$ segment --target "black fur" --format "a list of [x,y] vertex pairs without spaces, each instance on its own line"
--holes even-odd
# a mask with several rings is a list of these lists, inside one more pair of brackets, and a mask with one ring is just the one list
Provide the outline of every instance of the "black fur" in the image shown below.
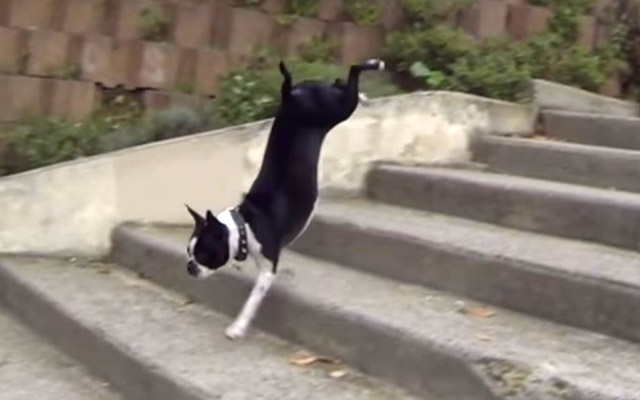
[[[262,246],[262,253],[271,262],[275,273],[281,250],[302,233],[311,215],[318,196],[317,177],[321,147],[326,135],[331,129],[351,116],[358,104],[359,88],[359,76],[362,71],[378,69],[381,62],[372,61],[352,66],[346,84],[337,78],[333,85],[315,81],[306,81],[293,85],[291,75],[284,63],[280,62],[280,70],[284,78],[281,89],[281,102],[273,124],[259,174],[238,208]],[[199,263],[213,269],[225,264],[231,255],[222,253],[223,224],[212,222],[210,227],[209,217],[199,229],[198,220],[195,213],[196,227],[193,234],[200,236],[193,255]]]

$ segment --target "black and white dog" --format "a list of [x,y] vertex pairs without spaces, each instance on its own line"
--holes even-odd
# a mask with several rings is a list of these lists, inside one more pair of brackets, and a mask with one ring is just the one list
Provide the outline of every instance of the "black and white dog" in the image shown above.
[[196,224],[187,248],[188,260],[187,269],[190,275],[205,278],[224,266],[252,258],[260,270],[259,275],[250,295],[237,318],[224,332],[229,339],[242,338],[274,280],[281,251],[304,231],[312,216],[318,197],[318,165],[322,143],[329,130],[350,117],[356,108],[359,100],[359,77],[362,71],[384,69],[384,63],[379,60],[371,60],[362,64],[351,66],[347,83],[337,79],[332,85],[314,81],[306,81],[293,85],[291,75],[284,63],[280,62],[279,69],[284,78],[281,88],[281,102],[272,127],[260,171],[252,186],[239,206],[224,211],[215,217],[209,210],[204,218],[187,206]]

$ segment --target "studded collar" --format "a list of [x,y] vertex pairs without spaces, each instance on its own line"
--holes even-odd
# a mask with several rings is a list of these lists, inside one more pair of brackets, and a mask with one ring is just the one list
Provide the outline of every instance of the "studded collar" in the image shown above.
[[238,247],[234,259],[238,261],[243,261],[247,259],[248,253],[248,240],[246,224],[244,218],[237,208],[235,208],[230,210],[230,213],[234,222],[238,228],[239,235],[238,242]]

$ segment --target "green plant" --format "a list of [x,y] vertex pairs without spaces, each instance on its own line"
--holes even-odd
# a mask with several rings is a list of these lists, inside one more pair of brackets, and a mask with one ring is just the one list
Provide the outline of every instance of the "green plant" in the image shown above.
[[307,62],[323,62],[327,63],[333,61],[336,55],[337,47],[336,43],[330,38],[323,38],[319,36],[314,36],[301,46],[298,52],[301,59]]
[[289,13],[298,16],[309,17],[313,17],[317,15],[318,11],[318,0],[287,0],[287,9]]
[[135,110],[128,113],[121,112],[119,107],[129,102],[121,96],[116,96],[117,107],[99,109],[91,118],[83,122],[75,123],[56,118],[33,118],[27,120],[11,134],[5,155],[5,173],[13,173],[74,159],[159,140],[186,135],[206,130],[214,125],[210,110],[193,110],[179,107],[166,109],[146,116]]
[[451,85],[450,78],[446,74],[441,71],[433,70],[428,67],[420,61],[417,61],[410,67],[409,72],[412,77],[423,81],[427,88],[437,90],[449,89]]
[[139,34],[143,39],[155,41],[164,41],[169,37],[171,25],[170,17],[164,8],[157,6],[159,7],[149,7],[142,10],[138,16],[137,27]]
[[408,19],[415,24],[424,24],[431,25],[438,22],[441,22],[451,15],[460,10],[469,7],[473,2],[473,0],[401,0],[401,4]]
[[293,14],[279,14],[281,15],[277,15],[275,19],[278,24],[285,27],[289,27],[293,25],[299,18],[297,15]]
[[488,97],[497,98],[510,101],[524,101],[528,99],[530,94],[530,81],[531,75],[529,70],[523,62],[525,56],[519,46],[508,40],[498,39],[483,43],[471,53],[455,62],[452,68],[451,79],[451,89],[462,91]]
[[259,6],[262,2],[262,0],[228,0],[229,4],[239,7],[255,7]]
[[367,0],[345,0],[344,5],[345,12],[352,20],[361,25],[375,25],[379,23],[381,18],[381,9],[378,3]]
[[444,24],[439,24],[432,27],[414,29],[393,33],[388,36],[384,52],[385,58],[393,68],[401,72],[407,72],[415,62],[420,61],[431,69],[449,73],[451,67],[455,61],[469,53],[476,45],[473,39],[461,30]]

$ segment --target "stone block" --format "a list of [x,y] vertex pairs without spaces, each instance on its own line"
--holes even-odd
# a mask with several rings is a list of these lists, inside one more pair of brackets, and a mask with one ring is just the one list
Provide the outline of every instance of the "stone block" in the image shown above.
[[66,33],[36,30],[29,32],[28,36],[27,45],[28,59],[26,71],[27,75],[42,76],[55,76],[66,73],[66,71],[73,67],[71,57],[72,38]]
[[590,50],[593,49],[596,43],[596,21],[595,17],[591,16],[582,16],[580,18],[577,43],[581,45]]
[[343,0],[319,0],[318,17],[321,19],[328,21],[335,21],[339,20],[343,12]]
[[145,88],[168,89],[172,88],[176,83],[181,53],[181,48],[170,44],[162,43],[144,42],[141,49],[140,69],[138,75],[138,86]]
[[300,18],[289,28],[285,48],[288,55],[294,54],[300,50],[302,46],[309,42],[313,37],[322,37],[325,35],[326,27],[326,22],[317,19],[305,18]]
[[597,17],[601,18],[605,17],[610,8],[615,5],[615,0],[596,0],[593,6],[592,14]]
[[218,90],[220,77],[226,73],[230,68],[230,61],[227,53],[218,50],[210,49],[204,49],[197,52],[197,59],[195,73],[195,89],[196,93],[207,95],[215,95]]
[[14,122],[29,117],[45,115],[47,111],[47,105],[45,93],[45,80],[40,78],[14,75],[8,75],[0,74],[0,92],[2,95],[0,98],[0,122]]
[[610,76],[601,88],[599,92],[600,94],[611,97],[615,97],[619,98],[622,93],[622,87],[620,77],[618,74],[613,74],[615,75]]
[[211,39],[214,14],[214,3],[205,2],[203,3],[186,3],[177,5],[175,9],[175,15],[173,31],[173,39],[179,45],[189,47],[194,47],[207,46],[211,43]]
[[54,16],[58,11],[62,0],[3,0],[1,10],[0,23],[6,26],[33,29],[49,29],[53,27]]
[[234,9],[224,0],[211,0],[213,3],[214,11],[212,33],[212,43],[214,47],[225,49],[229,49],[230,39],[230,33],[232,22],[231,20]]
[[143,102],[146,111],[157,111],[173,107],[184,107],[194,109],[198,109],[204,106],[209,99],[207,97],[189,94],[164,91],[148,90],[143,93]]
[[594,37],[595,47],[598,48],[607,44],[609,36],[609,29],[608,25],[600,22],[596,22],[595,28],[595,32]]
[[94,34],[102,32],[102,23],[106,4],[104,0],[65,0],[61,7],[61,14],[60,21],[54,24],[56,28],[64,32],[76,34]]
[[73,122],[78,122],[87,119],[95,109],[98,103],[98,97],[96,87],[93,82],[88,82],[72,80],[50,79],[46,83],[49,101],[47,107],[48,114],[66,119]]
[[275,26],[274,17],[257,10],[251,9],[233,8],[231,14],[229,38],[229,42],[227,48],[233,53],[241,56],[251,54],[256,47],[268,45]]
[[377,58],[381,56],[384,40],[384,33],[382,27],[374,27],[362,26],[348,22],[336,24],[330,28],[330,38],[339,42],[339,55],[341,63],[348,64],[359,63],[371,58]]
[[524,4],[522,5],[509,5],[509,10],[507,26],[508,31],[512,37],[518,40],[524,40],[535,34],[545,30],[552,15],[552,13],[549,9],[542,7],[538,7]]
[[20,29],[16,29],[0,27],[0,72],[4,73],[19,74],[24,73],[26,68],[26,41],[27,37],[26,32]]
[[508,4],[501,0],[479,0],[471,7],[462,11],[460,21],[462,28],[475,37],[479,39],[484,39],[495,36],[501,35],[506,33],[508,10]]
[[96,82],[108,87],[113,87],[124,82],[124,78],[118,75],[114,60],[114,54],[115,44],[113,39],[105,36],[89,36],[83,39],[82,50],[80,60],[81,74],[82,78],[89,81]]
[[134,39],[139,37],[138,26],[141,12],[152,3],[147,0],[106,0],[105,7],[104,27],[103,31],[106,35],[114,37],[118,39]]
[[261,7],[262,10],[270,14],[278,15],[286,12],[287,5],[286,0],[263,0]]
[[382,19],[381,22],[386,31],[389,32],[401,28],[404,20],[404,15],[401,0],[376,0],[381,8],[381,15]]
[[143,42],[135,40],[127,41],[116,41],[112,51],[112,59],[111,64],[112,72],[116,78],[116,82],[123,85],[126,89],[135,89],[138,85],[138,80],[141,62],[141,58]]

